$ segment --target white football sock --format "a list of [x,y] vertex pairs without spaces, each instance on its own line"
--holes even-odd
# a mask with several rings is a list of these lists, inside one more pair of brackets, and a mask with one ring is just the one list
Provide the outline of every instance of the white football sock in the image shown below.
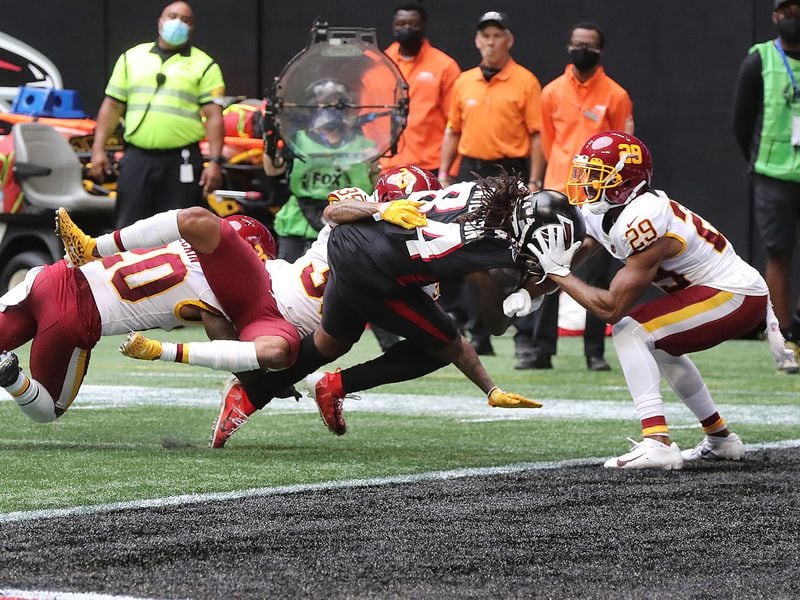
[[45,388],[37,381],[29,378],[20,370],[17,380],[11,385],[4,388],[12,396],[22,411],[32,420],[39,423],[44,423],[56,420],[55,405],[54,401]]
[[261,368],[258,362],[255,343],[229,340],[216,340],[208,342],[195,342],[183,344],[162,343],[162,353],[158,360],[169,362],[180,362],[224,371],[237,372],[256,370]]
[[176,209],[156,214],[151,217],[139,220],[129,226],[122,228],[111,233],[102,235],[97,238],[97,250],[100,256],[108,256],[125,250],[154,248],[177,240],[181,238],[178,226],[177,215],[180,210]]
[[613,343],[638,416],[640,420],[664,415],[663,400],[660,391],[660,373],[658,365],[653,355],[654,347],[654,341],[650,333],[636,321],[630,317],[625,317],[613,326]]
[[655,350],[654,354],[662,373],[672,388],[686,406],[692,411],[699,421],[703,421],[718,411],[708,389],[703,380],[699,371],[690,358],[684,355],[676,357],[660,350]]

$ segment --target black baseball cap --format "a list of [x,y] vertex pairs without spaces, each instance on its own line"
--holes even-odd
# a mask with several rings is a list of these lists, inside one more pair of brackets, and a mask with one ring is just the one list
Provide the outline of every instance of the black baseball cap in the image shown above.
[[494,25],[505,30],[510,30],[509,20],[507,15],[501,12],[494,11],[490,11],[483,14],[479,19],[477,23],[477,30],[481,30],[488,25]]

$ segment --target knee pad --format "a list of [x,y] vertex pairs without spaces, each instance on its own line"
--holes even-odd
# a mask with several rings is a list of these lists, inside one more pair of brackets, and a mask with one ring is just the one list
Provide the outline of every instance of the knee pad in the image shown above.
[[622,342],[623,343],[626,338],[632,341],[636,341],[647,344],[651,349],[654,348],[654,339],[650,333],[637,321],[630,316],[626,316],[612,326],[612,338],[615,344]]

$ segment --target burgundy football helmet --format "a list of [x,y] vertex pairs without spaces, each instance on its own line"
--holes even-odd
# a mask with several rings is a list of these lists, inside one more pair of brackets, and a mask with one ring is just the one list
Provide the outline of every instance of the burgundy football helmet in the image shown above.
[[590,137],[575,157],[566,187],[570,203],[577,205],[588,204],[590,211],[596,214],[603,214],[613,207],[627,204],[640,194],[648,189],[652,177],[653,163],[650,151],[640,139],[621,131],[605,131]]
[[251,245],[263,263],[268,259],[273,259],[277,257],[277,244],[273,236],[267,228],[259,221],[251,217],[238,214],[225,217],[225,220],[229,222],[239,236]]
[[374,197],[379,202],[387,202],[408,196],[412,192],[427,190],[437,190],[442,189],[438,180],[430,171],[414,165],[405,165],[388,168],[376,181]]

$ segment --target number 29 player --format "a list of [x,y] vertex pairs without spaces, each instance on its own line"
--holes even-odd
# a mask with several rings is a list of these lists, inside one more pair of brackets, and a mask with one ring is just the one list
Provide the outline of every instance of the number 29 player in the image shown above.
[[[643,438],[627,453],[606,462],[605,467],[681,469],[685,460],[708,459],[739,460],[745,455],[741,439],[729,430],[698,370],[686,353],[704,350],[754,330],[765,319],[774,321],[765,280],[758,272],[737,255],[730,242],[707,221],[658,190],[651,188],[653,163],[650,151],[637,137],[618,131],[607,131],[591,136],[575,157],[567,186],[569,202],[582,207],[587,234],[582,244],[565,245],[557,228],[537,233],[527,243],[529,250],[536,255],[549,278],[586,309],[613,324],[613,342],[642,427]],[[695,448],[681,452],[670,437],[660,389],[662,375],[703,426],[705,437]],[[588,285],[570,272],[571,257],[576,254],[576,264],[601,246],[625,264],[606,290]],[[636,306],[650,283],[661,289],[665,295]],[[777,362],[783,357],[783,341],[769,339]]]

